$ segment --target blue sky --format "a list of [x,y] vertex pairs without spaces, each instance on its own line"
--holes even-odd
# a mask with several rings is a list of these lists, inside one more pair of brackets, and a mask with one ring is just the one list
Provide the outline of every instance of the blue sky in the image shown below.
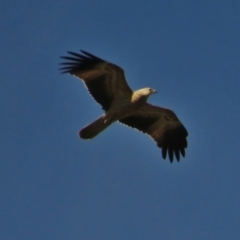
[[[82,239],[86,240],[99,239],[129,239],[133,240],[158,239],[167,240],[240,239],[240,207],[239,175],[240,163],[239,155],[240,115],[239,107],[240,97],[240,30],[240,1],[225,1],[172,1],[138,1],[82,0],[37,1],[23,0],[18,2],[9,0],[1,2],[0,86],[1,135],[0,142],[0,239],[8,240],[17,239]],[[58,70],[59,56],[65,55],[67,50],[76,51],[83,49],[124,68],[126,77],[131,87],[137,89],[148,86],[158,90],[158,94],[150,98],[150,103],[173,109],[189,131],[187,155],[178,163],[162,159],[160,150],[149,137],[116,123],[90,142],[78,138],[78,130],[102,114],[102,110],[89,95],[81,82],[69,75],[61,75]]]

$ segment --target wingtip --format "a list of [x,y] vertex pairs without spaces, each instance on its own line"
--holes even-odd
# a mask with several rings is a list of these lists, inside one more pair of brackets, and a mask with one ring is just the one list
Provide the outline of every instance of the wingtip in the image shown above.
[[69,71],[72,69],[69,68],[63,67],[58,69],[62,75],[63,74],[70,73],[68,74],[72,73]]
[[178,162],[180,161],[180,154],[178,150],[175,151],[175,156]]
[[162,148],[162,157],[165,161],[167,153],[167,152],[166,148]]
[[106,61],[102,59],[84,50],[82,50],[80,49],[81,52],[88,57],[89,57],[96,60],[101,61]]
[[81,52],[84,54],[91,54],[86,51],[81,49],[80,49],[80,53]]
[[180,148],[181,155],[184,157],[185,157],[185,149],[184,148]]
[[84,50],[81,50],[80,48],[80,52],[88,56],[94,56],[95,58],[95,56],[88,52]]
[[173,163],[175,158],[178,161],[176,162],[180,162],[181,156],[181,154],[184,158],[185,156],[185,150],[184,148],[174,151],[172,149],[168,149],[163,147],[162,150],[162,157],[165,161],[167,157],[168,157],[171,163]]
[[173,149],[168,149],[168,155],[171,163],[172,163],[174,158],[174,154]]

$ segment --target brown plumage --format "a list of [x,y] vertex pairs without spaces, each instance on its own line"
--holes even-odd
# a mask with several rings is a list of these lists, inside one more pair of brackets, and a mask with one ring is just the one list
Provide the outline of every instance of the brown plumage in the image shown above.
[[151,136],[156,142],[158,147],[162,149],[162,156],[164,159],[168,156],[172,163],[175,156],[178,161],[180,160],[180,155],[185,156],[185,149],[187,146],[187,139],[188,133],[186,129],[179,120],[173,111],[168,109],[151,105],[147,103],[147,100],[150,95],[156,92],[156,90],[149,88],[144,88],[133,92],[126,81],[123,70],[117,66],[93,55],[85,51],[81,51],[81,54],[69,52],[70,56],[60,57],[69,61],[61,63],[62,67],[62,73],[69,73],[83,80],[89,92],[93,97],[102,107],[105,113],[92,123],[83,128],[79,133],[80,137],[84,139],[90,139],[94,137],[114,122],[118,121],[126,125],[136,129]]

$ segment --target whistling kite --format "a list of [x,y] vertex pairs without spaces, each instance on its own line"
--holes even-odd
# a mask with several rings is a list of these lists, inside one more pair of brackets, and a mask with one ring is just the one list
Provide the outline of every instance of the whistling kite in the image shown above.
[[102,107],[105,112],[103,115],[92,123],[83,128],[79,133],[80,137],[84,139],[90,139],[94,137],[114,122],[117,121],[131,127],[139,130],[151,136],[156,142],[158,147],[162,149],[162,156],[165,160],[168,152],[169,160],[173,163],[174,153],[177,160],[180,161],[180,153],[185,157],[185,149],[187,146],[187,138],[188,134],[186,129],[179,120],[172,110],[155,106],[147,103],[147,99],[151,94],[156,93],[156,90],[149,88],[144,88],[133,92],[129,86],[125,78],[123,69],[116,65],[108,62],[85,51],[81,51],[82,54],[71,52],[67,52],[73,56],[68,56],[60,57],[69,61],[60,64],[65,66],[61,68],[63,73],[69,73],[83,80],[88,90],[93,97]]

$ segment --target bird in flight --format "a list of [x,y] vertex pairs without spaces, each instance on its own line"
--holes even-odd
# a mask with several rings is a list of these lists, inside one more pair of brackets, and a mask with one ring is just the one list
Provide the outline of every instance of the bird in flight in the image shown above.
[[185,158],[185,148],[187,148],[187,139],[188,133],[186,129],[172,110],[147,103],[148,97],[157,91],[149,87],[134,91],[130,88],[125,78],[124,72],[122,68],[116,65],[106,61],[85,51],[81,50],[81,53],[77,53],[68,51],[68,56],[60,57],[68,61],[60,63],[62,67],[59,69],[64,73],[68,73],[75,76],[83,81],[90,94],[102,107],[104,114],[81,130],[79,134],[82,139],[91,139],[115,122],[119,122],[123,124],[136,129],[152,137],[156,142],[158,147],[162,149],[162,156],[164,160],[168,156],[172,163],[175,157],[179,162],[181,154]]

